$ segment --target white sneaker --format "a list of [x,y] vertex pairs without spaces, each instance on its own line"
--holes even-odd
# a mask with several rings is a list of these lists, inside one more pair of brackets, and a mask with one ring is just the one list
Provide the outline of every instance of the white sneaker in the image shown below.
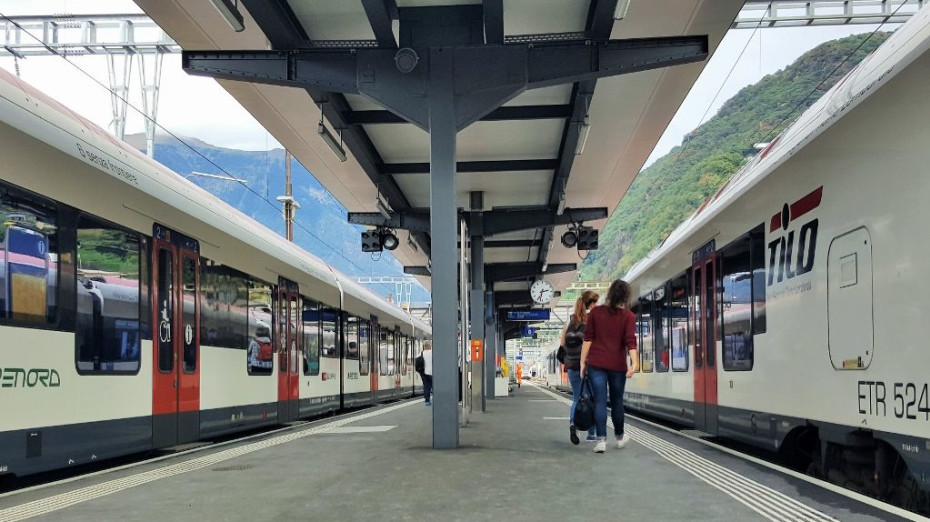
[[627,445],[629,441],[629,437],[623,436],[622,438],[618,439],[617,438],[616,445],[617,449],[622,449]]
[[596,444],[593,450],[596,453],[605,453],[606,449],[606,441],[604,440],[599,440]]

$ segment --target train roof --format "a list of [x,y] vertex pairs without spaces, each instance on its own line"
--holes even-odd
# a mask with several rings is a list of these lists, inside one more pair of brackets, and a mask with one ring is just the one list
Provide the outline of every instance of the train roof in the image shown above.
[[[160,199],[180,212],[211,227],[248,243],[258,250],[323,283],[339,293],[344,308],[350,311],[373,308],[380,319],[392,318],[398,324],[410,325],[416,332],[431,333],[430,326],[357,283],[350,277],[231,206],[138,150],[9,72],[0,69],[0,98],[10,103],[0,105],[0,120],[84,163],[93,163],[94,167],[153,197]],[[87,144],[117,163],[117,167],[106,168],[84,155],[89,152],[75,146],[74,140]]]
[[650,253],[631,267],[623,279],[630,281],[647,271],[667,253],[678,246],[693,233],[712,220],[756,184],[776,170],[785,162],[824,132],[930,49],[930,9],[921,9],[886,41],[855,67],[767,146],[736,173],[713,195],[677,227]]

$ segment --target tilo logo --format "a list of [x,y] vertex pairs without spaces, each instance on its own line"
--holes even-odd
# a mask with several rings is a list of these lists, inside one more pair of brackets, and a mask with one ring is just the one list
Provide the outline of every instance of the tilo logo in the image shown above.
[[32,388],[39,386],[49,388],[60,387],[60,377],[58,372],[53,369],[34,369],[12,368],[0,368],[0,387],[5,388]]
[[770,234],[774,234],[780,227],[781,235],[773,238],[769,243],[768,286],[808,273],[813,269],[815,259],[819,219],[814,219],[803,224],[799,230],[787,231],[793,223],[803,216],[816,209],[821,204],[823,188],[823,185],[790,205],[785,204],[782,211],[773,215],[770,222]]

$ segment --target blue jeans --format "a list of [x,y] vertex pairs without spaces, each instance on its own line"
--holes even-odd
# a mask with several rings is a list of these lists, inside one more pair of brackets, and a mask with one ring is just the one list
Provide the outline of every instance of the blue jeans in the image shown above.
[[423,385],[423,389],[424,399],[426,403],[431,403],[431,395],[432,389],[433,379],[432,375],[422,374]]
[[[573,395],[570,411],[570,423],[574,425],[575,408],[581,396],[582,383],[582,379],[580,375],[580,370],[571,369],[567,369],[567,372]],[[595,430],[593,426],[588,431],[588,436],[594,436]]]
[[595,419],[596,435],[599,439],[606,438],[606,432],[608,393],[609,387],[609,399],[611,410],[611,416],[614,426],[615,437],[622,437],[624,433],[624,419],[623,396],[626,380],[626,372],[605,370],[598,368],[588,367],[587,371],[594,395],[595,405]]

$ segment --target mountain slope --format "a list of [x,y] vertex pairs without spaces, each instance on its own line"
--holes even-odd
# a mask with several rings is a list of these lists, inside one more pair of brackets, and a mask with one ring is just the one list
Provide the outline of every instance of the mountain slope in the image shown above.
[[[591,252],[579,270],[578,280],[606,280],[623,276],[632,265],[647,254],[741,167],[755,143],[772,139],[864,58],[889,37],[891,33],[876,33],[869,38],[867,33],[825,43],[803,55],[790,66],[743,89],[724,104],[715,116],[685,137],[682,144],[639,173],[600,234],[599,249]],[[838,70],[823,81],[838,66]]]

